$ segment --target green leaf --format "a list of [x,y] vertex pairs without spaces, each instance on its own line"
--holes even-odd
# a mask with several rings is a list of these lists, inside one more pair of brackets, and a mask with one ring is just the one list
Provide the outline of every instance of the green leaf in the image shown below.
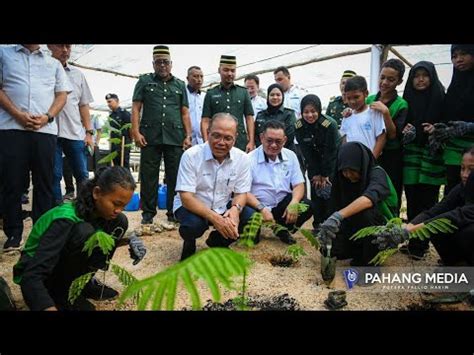
[[93,250],[97,247],[99,247],[104,255],[108,255],[113,248],[115,244],[114,238],[110,235],[104,232],[99,230],[89,237],[90,238],[86,241],[82,250],[83,252],[87,252],[89,258],[92,254]]
[[72,304],[74,304],[77,298],[79,297],[83,290],[86,284],[88,283],[95,273],[96,272],[91,272],[86,274],[82,275],[74,280],[71,284],[68,294],[68,301]]
[[307,229],[300,228],[299,230],[302,234],[309,242],[311,245],[312,246],[319,250],[320,246],[319,240],[313,235],[312,231],[311,231]]
[[132,126],[132,124],[131,123],[127,123],[123,125],[120,129],[120,131],[126,130],[131,128]]
[[115,144],[121,144],[122,140],[119,138],[110,138],[109,141],[110,143]]
[[391,248],[379,252],[373,259],[369,261],[370,264],[374,264],[376,266],[384,264],[387,259],[393,255],[398,252],[398,248]]
[[255,241],[258,232],[262,226],[263,218],[262,214],[256,211],[251,217],[247,223],[244,227],[243,231],[240,236],[238,243],[240,245],[248,247],[252,247],[255,245]]
[[177,264],[157,274],[142,280],[133,283],[125,289],[120,298],[119,302],[122,303],[127,299],[131,297],[139,291],[143,292],[138,305],[138,309],[146,309],[151,302],[151,309],[163,309],[163,301],[166,297],[166,309],[174,309],[176,294],[176,290],[179,282],[183,281],[187,290],[190,294],[194,310],[200,305],[199,296],[195,282],[195,278],[204,280],[207,285],[210,289],[215,302],[220,301],[220,292],[218,283],[228,288],[232,285],[232,278],[238,276],[242,276],[248,269],[250,262],[246,257],[227,248],[211,248],[200,252]]
[[301,256],[305,256],[307,255],[302,246],[301,246],[297,244],[292,244],[294,245],[290,245],[287,249],[286,252],[296,263],[300,258]]
[[103,158],[98,161],[98,164],[104,164],[109,163],[113,160],[118,156],[118,152],[116,151],[114,151],[112,152]]
[[[111,270],[117,277],[121,283],[125,286],[129,286],[138,281],[138,279],[125,269],[115,264],[110,264],[111,266]],[[138,302],[141,295],[141,292],[137,292],[133,298],[134,303]]]
[[109,121],[107,123],[110,125],[111,122],[117,124],[115,125],[120,126],[119,122],[114,119],[110,116],[109,116],[107,120]]
[[118,134],[121,134],[121,130],[113,127],[109,127],[110,131],[114,132]]

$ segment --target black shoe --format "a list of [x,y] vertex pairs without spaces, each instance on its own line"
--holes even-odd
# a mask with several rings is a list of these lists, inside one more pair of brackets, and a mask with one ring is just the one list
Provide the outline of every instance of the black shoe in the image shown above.
[[180,262],[191,256],[195,253],[196,249],[196,245],[195,241],[184,241],[183,246]]
[[141,223],[143,225],[149,224],[153,224],[153,220],[152,218],[150,219],[146,218],[142,218]]
[[173,223],[177,223],[178,221],[175,217],[174,215],[168,215],[167,219],[169,223],[170,222]]
[[26,210],[22,210],[22,219],[24,220],[31,217],[31,211]]
[[94,276],[85,287],[82,294],[86,298],[90,298],[96,300],[105,300],[112,299],[118,296],[118,292],[115,290],[105,285],[97,279]]
[[29,202],[29,196],[27,194],[23,194],[21,198],[21,203],[24,204],[28,204]]
[[58,308],[59,310],[70,311],[96,311],[96,306],[89,301],[82,295],[75,300],[74,304],[67,302],[67,304],[62,306],[58,304]]
[[289,245],[296,244],[296,241],[287,230],[282,230],[284,231],[280,231],[277,235],[280,240],[284,243]]
[[13,251],[20,250],[22,238],[23,237],[20,236],[16,237],[8,238],[3,247],[3,251],[5,252],[9,252]]

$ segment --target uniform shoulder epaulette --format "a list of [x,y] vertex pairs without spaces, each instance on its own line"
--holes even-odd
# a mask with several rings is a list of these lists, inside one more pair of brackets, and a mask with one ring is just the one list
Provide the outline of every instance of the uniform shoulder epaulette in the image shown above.
[[331,124],[331,121],[329,119],[325,118],[321,123],[321,126],[326,127],[324,128],[328,128]]
[[303,126],[303,122],[302,119],[298,119],[295,123],[295,128],[298,129],[302,127]]

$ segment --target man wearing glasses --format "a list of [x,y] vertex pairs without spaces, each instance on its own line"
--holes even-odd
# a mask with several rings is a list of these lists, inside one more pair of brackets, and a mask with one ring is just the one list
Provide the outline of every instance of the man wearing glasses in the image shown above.
[[271,120],[266,122],[263,131],[260,135],[262,145],[249,154],[252,178],[251,192],[247,194],[247,205],[262,213],[264,221],[273,221],[288,229],[278,231],[276,235],[281,241],[287,244],[293,244],[297,243],[289,232],[294,232],[311,217],[312,213],[311,207],[299,215],[297,204],[304,203],[311,206],[311,202],[304,197],[304,180],[296,154],[291,150],[284,148],[287,138],[285,134],[285,126],[281,121]]
[[[185,83],[171,74],[172,65],[169,48],[165,46],[155,46],[153,52],[153,66],[155,72],[140,76],[134,90],[132,112],[132,134],[136,143],[141,149],[140,165],[142,213],[142,224],[151,224],[156,213],[158,183],[159,177],[159,171],[162,155],[164,158],[167,187],[167,211],[168,221],[174,222],[173,209],[173,201],[179,164],[182,152],[191,146],[192,131],[189,113],[189,107]],[[141,120],[140,115],[143,108]]]
[[246,196],[250,189],[251,184],[250,167],[248,156],[241,150],[234,147],[237,130],[237,119],[229,113],[218,113],[212,118],[208,132],[208,142],[194,146],[183,154],[179,169],[176,189],[178,193],[174,201],[175,214],[180,223],[179,234],[184,239],[181,261],[195,253],[196,249],[196,240],[203,235],[211,224],[216,229],[210,233],[206,243],[209,247],[227,247],[237,239],[250,218],[255,211],[246,206]]

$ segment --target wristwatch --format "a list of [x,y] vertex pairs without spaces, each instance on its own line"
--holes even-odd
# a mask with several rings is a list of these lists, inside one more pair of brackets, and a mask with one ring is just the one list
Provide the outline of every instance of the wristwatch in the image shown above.
[[54,120],[54,116],[53,116],[48,112],[45,113],[45,114],[48,118],[48,123],[52,123]]
[[259,213],[260,212],[265,208],[267,207],[267,206],[260,202],[256,207],[256,209]]
[[94,130],[90,129],[91,130],[86,130],[86,134],[90,134],[92,137],[94,134]]
[[236,203],[237,204],[232,204],[232,207],[236,207],[238,209],[239,213],[241,213],[243,209],[243,208],[240,204]]

